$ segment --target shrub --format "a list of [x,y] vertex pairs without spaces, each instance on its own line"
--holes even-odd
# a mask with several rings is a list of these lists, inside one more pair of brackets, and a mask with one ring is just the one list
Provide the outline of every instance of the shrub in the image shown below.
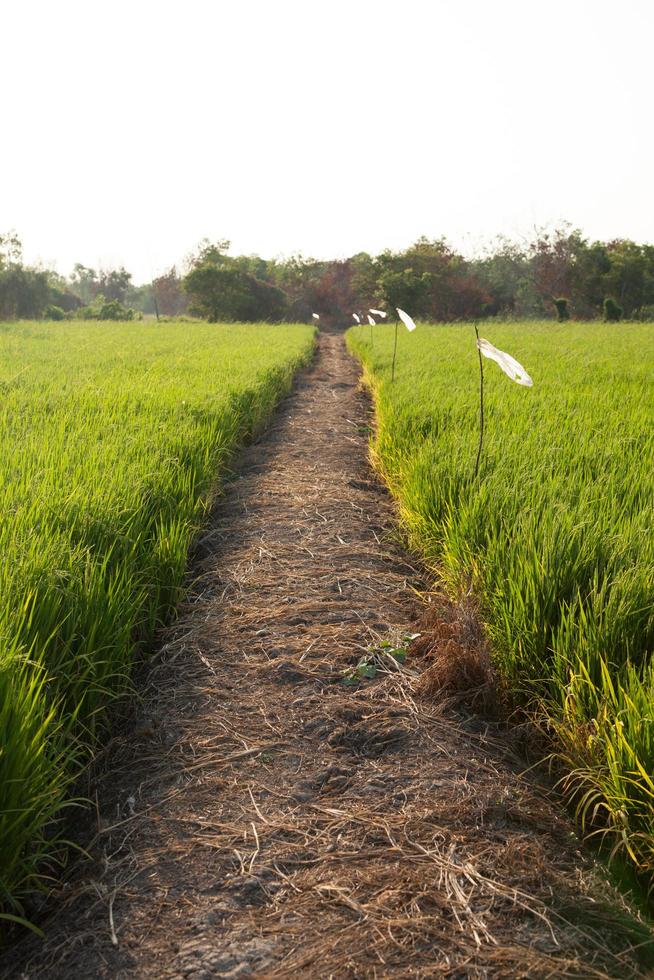
[[75,314],[76,318],[82,320],[117,321],[130,321],[135,319],[135,311],[131,308],[125,306],[117,300],[106,301],[103,296],[98,296],[92,305],[79,308]]
[[609,297],[604,300],[603,309],[604,307],[604,322],[619,322],[622,318],[624,309],[611,298]]
[[554,304],[556,308],[558,317],[558,322],[564,322],[569,320],[568,300],[565,298],[554,299]]
[[101,306],[97,316],[99,320],[123,321],[134,319],[134,310],[125,306],[117,300],[110,300]]
[[65,311],[59,306],[50,303],[45,309],[43,315],[46,320],[60,321],[65,319],[66,317]]

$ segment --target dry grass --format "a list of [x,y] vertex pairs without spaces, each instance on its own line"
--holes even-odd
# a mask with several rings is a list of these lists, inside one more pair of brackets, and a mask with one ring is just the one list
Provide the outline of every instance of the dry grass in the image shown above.
[[497,679],[491,663],[489,650],[473,612],[445,601],[443,596],[430,596],[432,601],[419,625],[420,634],[410,646],[411,659],[419,666],[421,672],[416,687],[416,693],[425,698],[450,697],[489,718],[494,718],[498,711]]

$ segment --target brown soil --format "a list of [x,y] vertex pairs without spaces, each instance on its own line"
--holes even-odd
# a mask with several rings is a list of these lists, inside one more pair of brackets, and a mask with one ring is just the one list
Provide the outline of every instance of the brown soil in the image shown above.
[[435,635],[443,640],[440,657],[419,642],[404,666],[379,652],[376,676],[346,687],[342,677],[383,640],[398,641],[425,610],[415,588],[420,578],[393,540],[393,505],[367,464],[369,407],[341,337],[322,334],[316,359],[280,410],[265,438],[247,450],[200,543],[190,597],[149,672],[139,716],[129,733],[115,740],[97,787],[97,834],[88,846],[93,860],[80,864],[56,899],[44,942],[26,939],[4,960],[2,976],[43,978],[379,977],[630,977],[639,975],[624,938],[601,899],[566,821],[536,781],[520,775],[520,760],[489,726],[457,714],[438,692],[447,673],[446,643],[481,683],[485,670],[469,656],[454,614],[443,615]]

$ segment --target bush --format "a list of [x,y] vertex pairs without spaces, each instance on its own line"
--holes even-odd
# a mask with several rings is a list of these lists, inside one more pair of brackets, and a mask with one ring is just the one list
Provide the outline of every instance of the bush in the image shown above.
[[603,309],[604,307],[604,322],[619,322],[623,316],[623,308],[616,303],[611,297],[604,299]]
[[50,303],[45,309],[43,315],[45,320],[61,321],[66,318],[66,313],[61,307]]
[[112,300],[105,303],[101,306],[97,316],[98,320],[123,321],[134,320],[134,310],[125,306],[117,300]]
[[554,304],[556,308],[558,317],[558,322],[564,322],[569,320],[568,300],[565,298],[554,299]]
[[130,321],[135,319],[135,311],[131,308],[125,306],[117,300],[106,301],[103,296],[98,296],[92,305],[82,307],[76,311],[75,315],[76,319],[87,320],[112,321]]

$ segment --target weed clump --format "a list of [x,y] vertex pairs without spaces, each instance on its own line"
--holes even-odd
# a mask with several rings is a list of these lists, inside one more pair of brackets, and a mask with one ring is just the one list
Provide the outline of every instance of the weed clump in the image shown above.
[[553,301],[557,311],[558,322],[564,322],[569,320],[570,316],[568,306],[568,300],[565,298],[558,298]]
[[612,298],[609,297],[604,300],[603,308],[604,312],[604,322],[619,322],[623,316],[623,308]]

